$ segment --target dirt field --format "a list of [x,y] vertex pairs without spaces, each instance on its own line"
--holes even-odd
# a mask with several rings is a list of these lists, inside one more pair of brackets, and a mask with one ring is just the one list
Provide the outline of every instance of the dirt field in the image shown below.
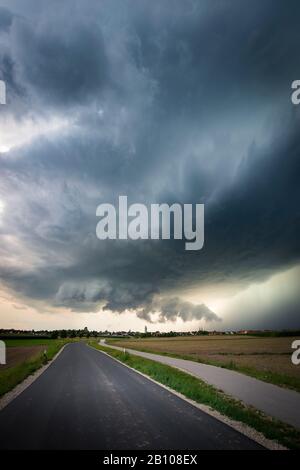
[[14,366],[23,362],[29,359],[33,359],[39,355],[45,348],[44,346],[40,345],[35,346],[19,347],[8,347],[6,351],[6,365],[0,365],[0,371]]
[[246,372],[247,371],[260,374],[277,374],[284,375],[291,379],[291,384],[288,379],[286,384],[283,381],[283,385],[291,385],[295,388],[300,388],[300,366],[293,365],[291,361],[291,355],[293,351],[291,348],[291,343],[296,337],[265,338],[238,336],[200,336],[198,337],[156,338],[133,340],[119,340],[115,343],[121,346],[158,352],[175,354],[185,356],[192,359],[232,368]]

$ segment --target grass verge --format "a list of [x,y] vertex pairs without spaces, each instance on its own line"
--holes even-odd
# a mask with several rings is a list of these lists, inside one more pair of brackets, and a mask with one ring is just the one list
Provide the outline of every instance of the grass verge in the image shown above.
[[276,441],[290,449],[300,449],[300,431],[273,418],[266,416],[261,412],[238,401],[228,396],[197,378],[169,366],[147,359],[129,354],[100,345],[95,341],[88,341],[89,345],[104,352],[161,383],[191,399],[198,403],[207,405],[222,414],[232,419],[243,423],[253,428],[264,435],[267,438]]
[[[227,369],[236,371],[263,381],[269,383],[300,392],[300,378],[290,376],[285,374],[281,374],[270,371],[261,371],[251,367],[242,366],[233,361],[216,361],[203,358],[200,357],[196,358],[194,356],[186,354],[186,355],[181,354],[158,351],[149,348],[140,348],[134,345],[123,345],[127,348],[129,348],[144,352],[170,357],[188,360],[195,362],[211,365]],[[123,347],[118,340],[108,340],[107,343],[113,345]]]
[[0,371],[0,397],[6,393],[11,390],[18,384],[24,380],[25,378],[33,373],[42,366],[52,359],[55,355],[69,340],[50,340],[45,343],[45,349],[47,352],[47,360],[44,356],[43,353],[39,353],[36,357],[16,365]]

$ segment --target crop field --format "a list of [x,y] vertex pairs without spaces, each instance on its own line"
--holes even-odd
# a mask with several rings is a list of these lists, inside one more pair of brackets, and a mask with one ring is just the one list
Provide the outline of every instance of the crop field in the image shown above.
[[6,339],[5,342],[7,350],[6,355],[6,365],[0,365],[0,372],[5,369],[10,368],[22,363],[30,360],[34,360],[40,356],[41,356],[44,351],[47,351],[49,346],[53,344],[53,340],[49,339]]
[[7,349],[6,358],[6,365],[0,365],[0,371],[9,368],[28,360],[33,359],[39,356],[45,348],[41,344],[40,346],[36,346],[20,347],[12,347]]
[[292,364],[291,359],[292,350],[291,345],[294,339],[299,339],[299,337],[271,337],[237,336],[217,336],[178,337],[170,338],[150,338],[110,341],[110,343],[124,347],[165,354],[172,355],[236,370],[276,384],[288,387],[300,391],[300,366],[296,366]]
[[[7,348],[6,353],[6,365],[0,365],[0,396],[7,392],[44,364],[46,360],[51,359],[67,341],[61,340],[41,339],[7,339],[5,342]],[[44,357],[43,353],[45,350],[47,354],[47,358]]]

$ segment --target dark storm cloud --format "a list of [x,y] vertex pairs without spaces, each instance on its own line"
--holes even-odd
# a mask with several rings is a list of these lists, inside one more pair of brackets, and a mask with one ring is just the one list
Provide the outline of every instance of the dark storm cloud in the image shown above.
[[193,320],[220,321],[220,318],[205,305],[204,304],[196,305],[186,301],[184,301],[177,297],[171,297],[171,298],[156,300],[147,306],[137,311],[137,317],[144,320],[148,321],[149,323],[153,323],[151,313],[158,313],[158,317],[157,322],[162,323],[170,321],[175,321],[179,318],[185,322]]
[[50,106],[64,107],[71,103],[79,104],[101,90],[107,78],[107,60],[105,56],[101,29],[97,23],[90,22],[86,24],[75,20],[71,23],[65,23],[65,19],[56,18],[51,21],[41,24],[27,21],[22,19],[15,23],[14,34],[14,50],[15,58],[20,68],[20,80],[28,84],[33,92]]
[[237,182],[232,187],[220,194],[218,201],[213,205],[212,224],[208,229],[208,236],[214,243],[214,252],[220,247],[221,242],[224,253],[231,252],[231,266],[249,273],[254,269],[280,268],[280,264],[287,264],[299,261],[298,231],[299,227],[299,208],[298,203],[300,195],[299,183],[300,165],[300,140],[299,136],[300,116],[296,111],[292,118],[286,117],[286,123],[275,130],[272,141],[261,148],[254,144],[250,147],[247,155],[240,165],[238,172]]
[[2,7],[0,7],[0,32],[3,31],[7,32],[9,29],[12,23],[13,16],[11,12],[7,9]]
[[[14,82],[24,92],[19,94],[18,109],[20,122],[25,121],[30,111],[38,122],[40,116],[68,118],[67,128],[35,139],[1,156],[1,197],[5,204],[0,227],[2,263],[0,273],[4,283],[22,295],[79,311],[93,311],[101,307],[115,311],[136,310],[139,317],[151,321],[151,314],[157,312],[159,321],[217,320],[217,316],[203,304],[194,306],[177,298],[173,291],[187,287],[225,282],[241,282],[246,285],[300,261],[295,230],[298,226],[300,128],[299,111],[290,104],[290,83],[300,76],[297,48],[300,38],[296,12],[300,7],[296,2],[289,8],[281,2],[255,2],[255,8],[236,2],[171,2],[137,2],[77,3],[71,19],[63,6],[55,12],[42,2],[37,12],[24,11],[21,2],[14,2],[14,11],[20,16],[4,31],[7,37],[2,57],[12,66],[7,85]],[[198,252],[185,252],[183,243],[168,241],[100,241],[96,239],[96,206],[102,202],[116,203],[119,194],[128,194],[129,202],[206,203],[205,248]],[[11,113],[16,113],[12,102]]]
[[226,106],[235,111],[248,96],[249,112],[254,98],[255,106],[260,99],[273,99],[275,93],[282,93],[282,85],[290,86],[291,76],[298,76],[300,71],[299,61],[293,60],[297,55],[299,35],[296,31],[294,14],[300,7],[293,1],[293,8],[286,8],[279,2],[255,2],[255,8],[247,8],[243,2],[237,1],[222,2],[186,2],[185,6],[180,8],[179,3],[171,13],[168,4],[156,8],[149,4],[145,7],[147,12],[136,17],[136,28],[139,41],[131,47],[136,60],[142,66],[150,69],[153,76],[160,84],[158,92],[162,108],[167,112],[177,114],[184,113],[186,119],[216,119],[215,111],[224,112],[221,107]]

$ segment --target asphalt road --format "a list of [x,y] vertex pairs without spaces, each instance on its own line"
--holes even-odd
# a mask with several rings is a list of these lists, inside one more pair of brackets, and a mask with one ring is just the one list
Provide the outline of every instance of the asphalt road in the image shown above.
[[126,449],[134,450],[143,449],[159,450],[176,449],[193,450],[208,449],[262,449],[258,444],[147,379],[115,361],[111,358],[81,343],[75,343],[68,346],[38,379],[0,412],[0,449],[101,449],[105,450]]

